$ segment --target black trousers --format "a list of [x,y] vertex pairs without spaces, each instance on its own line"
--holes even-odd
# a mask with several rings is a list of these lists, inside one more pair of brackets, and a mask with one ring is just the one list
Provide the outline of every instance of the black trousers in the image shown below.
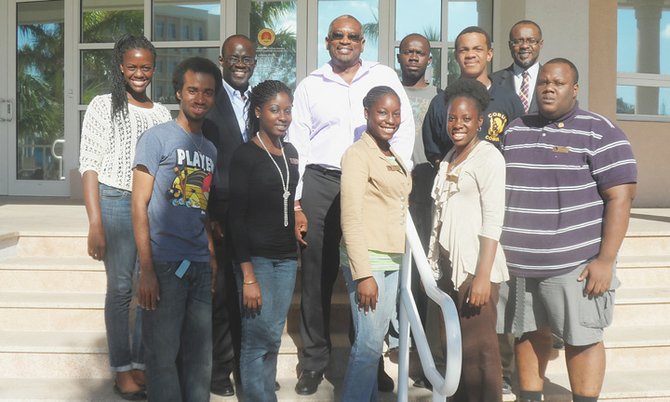
[[329,326],[332,290],[339,271],[339,245],[342,234],[340,224],[340,179],[339,172],[326,172],[307,167],[303,177],[303,191],[301,205],[308,220],[308,230],[305,240],[309,245],[301,251],[301,276],[302,280],[300,332],[303,344],[299,359],[302,370],[323,372],[327,367],[330,355],[331,346]]
[[[235,357],[239,357],[241,341],[240,328],[241,324],[239,306],[239,298],[233,268],[231,256],[231,243],[225,239],[214,239],[218,269],[212,304],[212,337],[213,345],[212,376],[211,383],[213,388],[220,387],[224,381],[230,379],[231,372],[235,374],[235,380],[239,383],[239,360]],[[225,227],[224,222],[220,222],[221,226]]]

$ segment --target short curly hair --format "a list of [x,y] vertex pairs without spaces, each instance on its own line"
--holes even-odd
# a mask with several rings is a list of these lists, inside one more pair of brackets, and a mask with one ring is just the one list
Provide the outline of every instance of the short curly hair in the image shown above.
[[490,96],[487,89],[482,83],[475,79],[467,78],[459,79],[448,85],[445,91],[445,101],[447,108],[452,100],[459,97],[464,97],[474,101],[480,115],[483,115],[490,101]]

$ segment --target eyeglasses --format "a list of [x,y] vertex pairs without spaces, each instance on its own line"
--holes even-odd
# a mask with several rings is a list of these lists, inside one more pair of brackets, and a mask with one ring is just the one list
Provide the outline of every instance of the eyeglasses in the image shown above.
[[249,66],[253,65],[256,63],[256,59],[251,57],[246,56],[241,58],[237,56],[230,56],[224,59],[230,65],[236,65],[240,63],[241,61],[244,65]]
[[419,57],[422,57],[428,55],[428,53],[423,51],[417,50],[413,50],[407,49],[409,50],[403,50],[399,52],[401,54],[407,56],[415,55]]
[[534,38],[530,37],[532,38],[521,38],[509,40],[509,44],[513,46],[520,46],[524,44],[524,43],[530,46],[534,46],[538,44],[543,40],[541,39]]
[[339,41],[343,40],[346,36],[350,41],[355,42],[360,42],[364,39],[362,34],[350,33],[346,34],[341,32],[333,32],[329,34],[329,39],[333,41]]

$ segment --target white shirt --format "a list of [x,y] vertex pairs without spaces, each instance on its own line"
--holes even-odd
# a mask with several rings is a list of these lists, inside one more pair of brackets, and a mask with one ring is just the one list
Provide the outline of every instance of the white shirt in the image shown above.
[[402,85],[395,71],[388,67],[376,62],[363,61],[350,85],[333,71],[331,65],[327,63],[302,80],[296,88],[293,105],[293,117],[287,138],[298,150],[300,178],[296,192],[296,200],[300,200],[302,193],[302,176],[307,165],[316,164],[326,168],[340,170],[342,157],[347,148],[360,138],[367,126],[362,101],[369,90],[376,86],[383,85],[391,87],[400,96],[401,106],[401,125],[390,142],[394,150],[403,160],[406,167],[412,169],[412,153],[414,144],[415,128],[411,105]]
[[97,173],[99,182],[109,186],[124,190],[131,191],[132,187],[132,164],[134,160],[136,143],[139,136],[148,129],[159,124],[172,120],[169,110],[155,101],[152,108],[142,108],[129,103],[127,115],[123,121],[111,118],[111,94],[98,95],[91,101],[87,109],[83,120],[80,147],[80,165],[79,170],[82,175],[89,170]]
[[529,87],[529,97],[528,99],[531,103],[535,91],[535,87],[539,72],[539,63],[537,62],[526,70],[520,67],[515,63],[513,64],[514,76],[514,81],[515,91],[518,96],[520,94],[521,86],[523,78],[522,75],[524,71],[528,71],[530,76]]
[[238,90],[235,89],[222,79],[223,85],[230,100],[241,132],[243,141],[248,143],[248,135],[246,125],[249,101],[249,97],[251,93],[251,86],[248,86],[247,90],[243,94]]

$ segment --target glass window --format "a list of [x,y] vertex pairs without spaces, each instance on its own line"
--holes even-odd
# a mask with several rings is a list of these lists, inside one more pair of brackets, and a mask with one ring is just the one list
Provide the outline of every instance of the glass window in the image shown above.
[[168,66],[168,71],[164,72],[155,72],[152,79],[151,92],[152,90],[151,98],[155,101],[165,104],[176,104],[177,102],[174,94],[174,90],[172,84],[172,75],[178,63],[183,60],[189,57],[198,56],[207,58],[218,64],[219,48],[197,48],[193,49],[177,48],[159,48],[157,51],[157,59],[164,63]]
[[157,31],[159,24],[167,24],[168,30],[166,37],[157,36],[153,40],[183,41],[192,40],[191,29],[195,29],[202,33],[202,37],[198,40],[219,40],[221,17],[220,0],[199,1],[195,2],[168,0],[153,0],[153,21],[154,31]]
[[318,5],[318,56],[317,61],[319,67],[329,61],[330,57],[328,52],[325,48],[325,39],[328,34],[328,29],[331,21],[335,18],[343,14],[350,14],[357,18],[363,26],[363,32],[366,40],[364,52],[361,56],[362,59],[372,61],[378,61],[379,13],[379,7],[378,0],[319,0]]
[[114,42],[124,34],[143,35],[143,30],[144,18],[143,7],[144,3],[143,0],[128,0],[121,2],[114,2],[107,0],[82,0],[81,43],[103,43]]
[[109,72],[111,69],[112,49],[103,49],[101,50],[87,50],[81,51],[81,69],[80,98],[82,104],[88,104],[95,96],[111,92],[111,86]]
[[257,62],[254,73],[251,79],[253,85],[268,79],[274,79],[282,81],[292,88],[296,87],[296,47],[297,1],[253,0],[250,4],[245,0],[238,0],[238,6],[249,8],[248,19],[244,18],[240,22],[242,29],[238,29],[238,32],[243,32],[256,42],[257,50]]
[[661,2],[654,2],[643,0],[618,0],[617,43],[617,68],[618,76],[617,97],[617,113],[624,114],[653,115],[668,116],[670,105],[670,6]]
[[485,30],[492,35],[493,7],[493,0],[461,0],[459,1],[449,1],[448,6],[447,41],[454,42],[458,34],[465,28],[469,26],[478,26]]
[[16,90],[17,107],[16,120],[16,180],[64,180],[63,162],[64,126],[64,2],[60,1],[44,2],[18,3],[17,11]]
[[441,20],[441,0],[397,0],[396,5],[396,19],[395,40],[399,41],[409,34],[414,33],[419,33],[423,35],[431,41],[442,41]]

